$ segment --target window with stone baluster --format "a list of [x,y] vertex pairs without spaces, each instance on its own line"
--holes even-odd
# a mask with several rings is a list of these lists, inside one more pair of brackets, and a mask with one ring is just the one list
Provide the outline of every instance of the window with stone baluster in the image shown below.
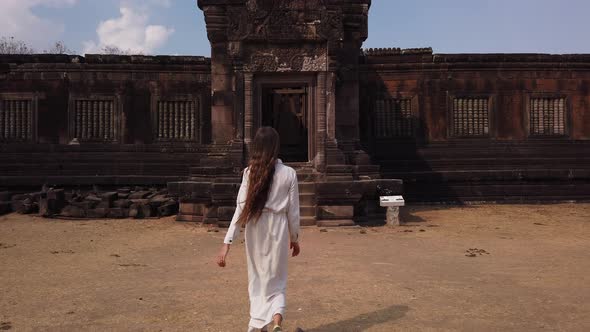
[[398,139],[411,138],[415,136],[415,121],[412,110],[412,98],[378,98],[374,103],[373,129],[375,138],[380,139]]
[[189,97],[176,97],[174,98],[155,98],[152,114],[152,120],[155,140],[162,142],[170,141],[185,142],[199,142],[199,105],[197,99]]
[[69,130],[71,139],[76,139],[81,142],[89,142],[114,143],[119,141],[120,129],[120,116],[119,118],[120,106],[117,97],[105,96],[102,97],[92,96],[90,97],[72,97],[70,100],[69,113],[70,123]]
[[532,137],[562,137],[567,135],[567,99],[564,97],[544,97],[531,97],[529,101],[529,135]]
[[36,139],[37,120],[37,97],[31,94],[0,94],[0,143],[19,143],[34,142]]
[[489,97],[452,97],[450,112],[450,136],[457,138],[476,138],[489,137],[490,133],[490,117],[491,101]]

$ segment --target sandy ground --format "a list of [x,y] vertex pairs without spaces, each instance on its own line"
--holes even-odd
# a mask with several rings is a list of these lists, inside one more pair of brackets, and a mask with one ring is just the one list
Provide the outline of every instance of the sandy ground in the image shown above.
[[[397,228],[332,229],[306,228],[302,235],[302,256],[291,259],[286,330],[293,331],[297,326],[311,332],[332,331],[590,331],[590,204],[543,205],[511,205],[451,207],[407,207],[403,216],[411,224]],[[0,330],[23,331],[245,331],[248,318],[247,278],[243,243],[234,244],[226,269],[217,268],[213,260],[224,234],[198,225],[177,223],[171,219],[142,221],[129,220],[71,221],[50,220],[14,214],[0,217]],[[474,248],[475,257],[468,257],[466,251]]]

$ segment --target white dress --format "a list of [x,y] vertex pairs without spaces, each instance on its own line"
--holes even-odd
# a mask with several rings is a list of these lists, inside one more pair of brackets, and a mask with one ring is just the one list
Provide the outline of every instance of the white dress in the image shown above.
[[[287,269],[290,250],[290,242],[297,242],[300,226],[300,214],[297,175],[294,169],[283,164],[281,160],[278,160],[268,198],[262,214],[258,221],[249,221],[245,228],[245,241],[249,284],[250,312],[251,319],[248,327],[260,329],[272,322],[274,314],[280,314],[285,317],[286,300],[285,296],[287,280]],[[240,231],[237,221],[243,208],[247,194],[249,171],[245,169],[237,200],[237,206],[223,243],[231,244],[235,241]]]

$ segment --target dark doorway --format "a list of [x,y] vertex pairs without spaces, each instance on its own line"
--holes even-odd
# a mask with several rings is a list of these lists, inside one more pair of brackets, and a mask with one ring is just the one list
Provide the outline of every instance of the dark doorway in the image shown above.
[[308,131],[307,88],[304,86],[285,86],[281,87],[268,87],[263,89],[262,94],[262,126],[270,126],[276,129],[280,135],[281,143],[280,158],[286,162],[309,162],[308,145]]

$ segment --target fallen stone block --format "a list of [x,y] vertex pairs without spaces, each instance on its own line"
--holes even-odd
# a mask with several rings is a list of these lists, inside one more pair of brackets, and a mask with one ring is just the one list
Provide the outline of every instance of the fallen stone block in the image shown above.
[[170,203],[168,203],[163,205],[158,208],[158,212],[159,216],[171,216],[177,213],[178,211],[178,203],[174,202]]
[[121,188],[117,189],[117,192],[119,195],[124,194],[130,194],[131,192],[131,188],[125,187],[126,188]]
[[132,204],[129,208],[129,217],[139,219],[143,218],[141,211],[140,205],[136,204]]
[[148,196],[152,194],[151,192],[147,191],[136,191],[138,192],[134,192],[129,195],[129,199],[144,199],[148,197]]
[[144,205],[149,203],[149,199],[131,199],[129,200],[133,203],[131,204]]
[[62,208],[66,205],[65,196],[63,189],[50,189],[48,192],[42,195],[39,201],[39,214],[44,217],[50,217],[54,215],[59,214]]
[[83,199],[87,201],[97,202],[97,203],[102,201],[103,200],[99,197],[93,194],[89,194]]
[[31,198],[26,198],[25,200],[21,201],[17,201],[17,203],[12,205],[14,211],[20,214],[30,214],[38,212],[38,203],[34,202]]
[[116,192],[107,192],[101,194],[100,197],[102,201],[107,201],[112,203],[113,202],[118,199],[118,193]]
[[165,204],[169,203],[170,200],[171,199],[162,195],[157,195],[155,196],[149,200],[149,204],[155,208],[157,208]]
[[127,208],[127,209],[132,205],[132,201],[127,199],[119,199],[113,202],[113,207],[120,208]]
[[72,205],[68,205],[62,209],[61,214],[62,216],[74,218],[84,218],[86,215],[86,211],[83,209],[77,206]]
[[23,200],[14,200],[12,201],[11,202],[11,207],[12,211],[16,212],[21,208],[24,203],[23,204]]
[[107,217],[109,218],[120,219],[127,218],[129,215],[129,211],[128,209],[118,208],[112,208],[108,210]]
[[78,207],[84,210],[95,209],[100,202],[98,201],[91,201],[85,200],[80,202],[73,201],[69,203],[70,205]]
[[50,199],[58,201],[65,201],[65,191],[62,189],[50,189],[47,193],[47,198]]
[[18,211],[17,212],[21,214],[31,214],[36,213],[40,210],[39,209],[38,203],[34,202],[30,204],[23,204],[21,209]]
[[140,207],[143,218],[148,218],[157,216],[157,210],[150,205],[148,204],[144,205],[143,205]]
[[130,193],[120,193],[119,191],[118,195],[118,199],[129,199]]
[[96,209],[91,209],[86,211],[86,218],[90,218],[99,219],[104,218],[106,217],[109,210],[105,208],[94,208]]
[[101,208],[108,209],[114,206],[112,204],[110,201],[102,201],[96,205],[95,208]]

